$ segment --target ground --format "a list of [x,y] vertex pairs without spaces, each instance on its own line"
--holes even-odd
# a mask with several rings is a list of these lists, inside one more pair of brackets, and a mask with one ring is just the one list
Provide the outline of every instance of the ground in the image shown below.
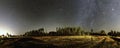
[[106,36],[43,36],[41,37],[31,37],[19,38],[15,38],[1,39],[0,43],[0,47],[3,48],[120,48],[120,46],[119,41],[116,41],[111,38],[112,37]]

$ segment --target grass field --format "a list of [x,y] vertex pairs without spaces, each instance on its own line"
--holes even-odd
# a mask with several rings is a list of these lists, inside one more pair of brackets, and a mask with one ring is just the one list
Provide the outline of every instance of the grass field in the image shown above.
[[18,38],[3,40],[1,40],[0,47],[3,48],[120,48],[120,46],[119,42],[114,40],[108,36],[41,36],[43,37],[38,37],[24,38]]

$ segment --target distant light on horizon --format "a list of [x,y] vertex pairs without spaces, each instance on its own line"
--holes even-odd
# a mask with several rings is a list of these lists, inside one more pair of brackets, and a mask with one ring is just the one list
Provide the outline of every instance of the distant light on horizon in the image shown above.
[[4,28],[0,28],[0,35],[6,35],[7,33],[13,35],[15,35],[9,30]]

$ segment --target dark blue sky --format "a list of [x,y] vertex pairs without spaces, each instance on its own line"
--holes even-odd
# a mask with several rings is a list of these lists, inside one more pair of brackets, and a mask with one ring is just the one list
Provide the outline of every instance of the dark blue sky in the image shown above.
[[120,12],[120,1],[118,0],[112,1],[114,0],[4,0],[0,0],[0,28],[2,28],[6,30],[8,30],[9,33],[18,34],[23,34],[24,32],[43,27],[48,31],[55,30],[56,27],[73,26],[80,26],[82,27],[86,30],[90,30],[92,28],[97,31],[103,29],[107,31],[111,30],[111,29],[115,30],[119,30],[120,29],[119,20],[120,16],[119,10]]

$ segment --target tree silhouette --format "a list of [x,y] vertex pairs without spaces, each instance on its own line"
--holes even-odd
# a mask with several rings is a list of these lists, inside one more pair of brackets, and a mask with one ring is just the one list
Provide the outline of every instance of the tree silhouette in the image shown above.
[[57,34],[62,35],[79,35],[80,31],[81,33],[81,28],[79,27],[69,27],[59,28],[61,27],[58,28],[57,26],[56,30]]
[[101,30],[100,33],[102,35],[106,35],[105,30]]
[[26,32],[24,35],[25,36],[42,36],[46,35],[44,31],[44,28],[39,28],[38,30],[34,30]]

